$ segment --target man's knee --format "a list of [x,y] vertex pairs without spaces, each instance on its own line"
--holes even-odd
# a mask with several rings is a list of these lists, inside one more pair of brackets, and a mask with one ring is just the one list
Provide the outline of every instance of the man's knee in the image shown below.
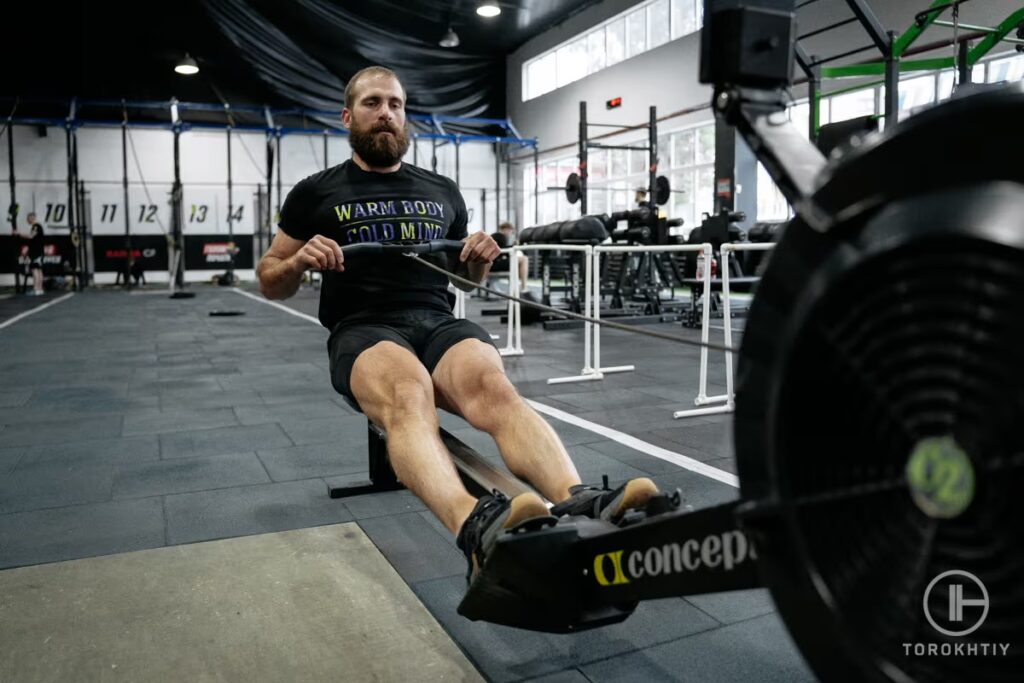
[[438,422],[434,406],[433,387],[427,371],[412,354],[405,349],[390,342],[381,342],[359,356],[352,371],[351,386],[352,392],[363,411],[369,418],[386,429],[400,422],[425,420],[431,423]]
[[372,397],[363,398],[355,391],[357,401],[369,419],[389,431],[399,426],[422,424],[429,428],[435,428],[439,425],[433,397],[433,388],[418,377],[394,375],[386,379],[381,378],[381,382]]
[[433,423],[437,421],[432,387],[426,377],[397,376],[392,379],[390,387],[385,391],[384,411],[388,414],[384,417],[386,429],[390,423],[398,421],[423,420]]
[[464,418],[477,428],[486,429],[504,419],[512,409],[519,407],[522,403],[522,399],[508,377],[499,369],[493,369],[479,374],[472,386],[467,388],[466,400],[462,401]]

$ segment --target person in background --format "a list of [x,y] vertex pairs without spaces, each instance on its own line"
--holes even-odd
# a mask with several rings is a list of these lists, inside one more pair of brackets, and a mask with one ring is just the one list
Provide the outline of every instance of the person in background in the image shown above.
[[28,249],[29,268],[32,276],[33,284],[33,291],[28,294],[37,296],[44,295],[42,262],[44,254],[45,231],[34,212],[27,215],[27,222],[29,226],[29,237],[23,237],[14,227],[14,236],[19,237],[27,243]]
[[[505,222],[499,225],[498,232],[492,236],[500,248],[504,249],[515,245],[516,241],[516,229],[511,223]],[[529,267],[529,260],[527,256],[520,252],[518,255],[518,272],[520,288],[521,293],[527,291],[527,282]]]

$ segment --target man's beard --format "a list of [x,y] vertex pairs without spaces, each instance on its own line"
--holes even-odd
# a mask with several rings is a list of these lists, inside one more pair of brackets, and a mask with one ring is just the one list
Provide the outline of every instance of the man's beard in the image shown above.
[[370,128],[362,129],[353,120],[349,133],[349,145],[370,167],[383,168],[393,166],[403,158],[409,147],[409,135],[405,128],[400,129],[388,124],[378,124]]

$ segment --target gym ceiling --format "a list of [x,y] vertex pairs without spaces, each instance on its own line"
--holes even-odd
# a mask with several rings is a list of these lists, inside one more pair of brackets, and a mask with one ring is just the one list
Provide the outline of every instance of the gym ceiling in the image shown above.
[[[173,0],[169,2],[73,1],[58,5],[29,1],[8,9],[9,33],[0,43],[4,67],[0,96],[148,100],[251,104],[338,110],[346,76],[369,64],[384,63],[396,69],[408,85],[410,111],[502,118],[506,115],[506,56],[534,37],[597,4],[601,0],[500,0],[501,15],[489,19],[477,15],[476,8],[485,0]],[[854,23],[801,42],[808,54],[829,55],[869,42],[862,28]],[[802,34],[851,16],[843,0],[814,0],[797,12]],[[902,31],[910,27],[917,4],[922,9],[930,3],[869,1],[884,26]],[[1002,1],[965,4],[961,20],[976,23],[997,22],[1005,16],[1008,3]],[[177,75],[172,69],[187,53],[197,60],[201,73],[191,77]],[[449,27],[459,36],[459,46],[447,48],[438,45]],[[63,105],[54,112],[21,110],[22,115],[57,116],[67,113]],[[836,63],[849,63],[878,55],[862,53]],[[632,4],[620,1],[613,10],[618,12]]]
[[[501,0],[501,15],[489,19],[477,15],[476,8],[483,0],[176,0],[154,3],[76,1],[57,8],[46,3],[24,3],[13,12],[25,15],[10,24],[18,27],[4,41],[5,95],[151,100],[219,102],[221,97],[235,104],[267,104],[277,107],[339,108],[346,75],[373,63],[386,63],[400,72],[410,89],[410,109],[424,112],[503,117],[505,109],[505,56],[533,37],[597,2],[593,0]],[[187,51],[197,61],[201,72],[193,77],[179,76],[172,69]],[[445,49],[438,44],[450,26],[459,37],[459,46]]]

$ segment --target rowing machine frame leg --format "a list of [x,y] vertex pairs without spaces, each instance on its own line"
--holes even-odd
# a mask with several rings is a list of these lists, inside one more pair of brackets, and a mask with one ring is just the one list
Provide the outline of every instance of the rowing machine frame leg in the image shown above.
[[370,493],[399,490],[404,488],[397,478],[390,464],[386,440],[386,432],[371,421],[367,419],[368,431],[368,471],[369,479],[338,486],[328,486],[330,498],[341,498]]

